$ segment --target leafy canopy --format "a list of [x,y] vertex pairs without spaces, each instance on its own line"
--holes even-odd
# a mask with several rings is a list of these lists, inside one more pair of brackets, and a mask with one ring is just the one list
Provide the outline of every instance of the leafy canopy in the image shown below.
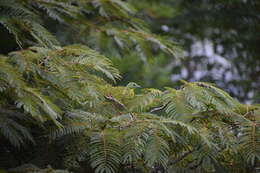
[[[179,52],[174,43],[151,33],[135,14],[135,10],[129,3],[119,0],[71,1],[41,1],[22,0],[18,1],[0,1],[1,24],[14,36],[19,46],[24,48],[0,56],[0,137],[2,154],[0,158],[7,161],[0,164],[8,173],[17,171],[24,172],[29,171],[68,172],[49,168],[43,169],[27,164],[12,170],[8,168],[31,162],[40,167],[45,167],[50,164],[60,169],[66,168],[71,171],[78,172],[114,173],[121,172],[157,172],[161,171],[174,172],[212,172],[216,171],[243,172],[255,171],[260,158],[259,121],[260,108],[256,105],[243,105],[236,101],[225,92],[210,83],[182,81],[182,86],[178,89],[168,87],[163,90],[151,88],[144,88],[133,82],[125,86],[119,86],[115,84],[121,77],[119,72],[105,55],[116,56],[134,51],[144,62],[160,49],[167,55],[175,55]],[[67,46],[62,46],[62,38],[51,33],[44,24],[44,13],[50,19],[60,22],[56,26],[66,26],[61,29],[73,30],[77,29],[79,34],[75,38],[80,44],[74,44]],[[67,30],[66,34],[72,34]]]

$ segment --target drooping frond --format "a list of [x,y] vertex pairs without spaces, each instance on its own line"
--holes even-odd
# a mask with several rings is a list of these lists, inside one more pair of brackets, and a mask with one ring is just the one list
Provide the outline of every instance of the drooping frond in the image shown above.
[[120,162],[120,156],[121,156],[118,138],[117,134],[110,130],[104,130],[97,133],[93,133],[91,137],[90,145],[88,154],[90,155],[90,159],[91,165],[94,169],[95,167],[95,172],[100,173],[116,173]]
[[[13,0],[9,1],[4,0],[4,1],[0,3],[0,15],[1,13],[0,22],[9,32],[15,36],[17,42],[20,46],[35,45],[39,45],[50,48],[53,48],[59,45],[59,42],[55,39],[54,35],[60,39],[58,40],[67,40],[66,35],[76,41],[83,43],[108,55],[118,56],[122,57],[131,50],[135,50],[140,58],[144,61],[153,57],[152,52],[159,50],[172,56],[178,57],[182,54],[176,43],[150,32],[141,19],[138,18],[136,14],[136,10],[127,2],[119,0],[105,0],[85,1],[79,0],[71,2],[70,0],[61,1],[57,0],[49,1],[41,1],[25,0],[24,3]],[[57,26],[62,25],[67,26],[64,29],[65,34],[61,36],[55,34],[63,31],[58,31],[55,33],[50,33],[48,28],[43,21],[47,16],[56,23],[58,20]],[[74,34],[76,30],[77,34]]]
[[1,134],[10,141],[11,144],[17,147],[21,147],[20,146],[25,144],[26,142],[26,140],[31,142],[34,143],[34,140],[29,130],[24,126],[20,124],[17,120],[26,120],[26,117],[21,113],[17,111],[13,110],[3,109],[5,108],[0,107],[0,134]]
[[145,156],[144,156],[148,166],[152,167],[157,164],[161,164],[165,169],[167,166],[170,149],[169,145],[164,139],[157,135],[152,135],[147,139],[148,141],[145,147]]
[[[22,108],[36,118],[42,120],[49,118],[55,121],[59,116],[60,109],[54,104],[50,101],[48,97],[43,95],[37,90],[30,87],[24,80],[21,73],[20,73],[14,69],[11,65],[6,62],[7,58],[1,58],[0,61],[1,70],[0,71],[0,79],[8,88],[9,89],[4,91],[8,93],[8,95],[13,98],[18,108]],[[45,113],[46,117],[44,115]]]
[[91,113],[78,110],[73,110],[75,111],[68,112],[65,114],[62,123],[63,123],[61,128],[55,129],[55,130],[51,132],[50,137],[53,139],[59,138],[59,137],[67,135],[76,134],[81,132],[85,130],[86,129],[91,128],[91,121],[90,117],[94,116],[96,116],[91,114]]
[[[125,164],[130,164],[138,162],[138,161],[141,157],[144,152],[145,148],[145,143],[139,138],[138,140],[138,136],[135,136],[137,129],[131,128],[128,130],[132,132],[130,132],[125,135],[123,139],[121,139],[122,157],[122,163]],[[133,140],[128,140],[131,139]],[[141,134],[140,135],[141,137]],[[133,137],[134,136],[136,137]]]
[[199,113],[207,112],[211,112],[211,111],[226,115],[235,115],[240,112],[241,104],[236,101],[223,91],[209,84],[200,82],[196,82],[192,83],[184,82],[183,87],[179,90],[168,88],[163,97],[165,103],[169,103],[165,110],[169,115],[174,117],[178,116],[184,118],[184,119],[188,117],[191,118]]
[[240,147],[240,151],[242,151],[244,157],[248,164],[255,165],[260,159],[260,134],[259,121],[255,121],[257,122],[247,122],[243,124],[242,123],[241,129],[241,133],[240,131],[241,136],[239,137]]
[[[76,118],[69,116],[76,114],[71,111],[73,106],[78,105],[87,105],[91,107],[104,100],[104,96],[102,94],[102,87],[109,86],[109,85],[103,78],[110,79],[114,81],[120,77],[118,70],[113,67],[108,59],[87,47],[83,46],[74,45],[54,50],[37,47],[33,47],[29,49],[10,53],[8,57],[1,56],[0,61],[0,84],[1,92],[8,101],[23,111],[28,113],[34,118],[42,122],[50,120],[60,127],[62,132],[62,124],[66,125],[66,121],[71,122],[73,118],[74,127],[64,129],[63,134],[70,133],[74,131],[79,131],[81,128],[77,127],[77,130],[75,130],[76,124],[76,119],[78,119],[78,123],[82,122],[82,128],[85,128],[85,121],[87,121],[87,117],[83,117],[90,114],[78,113]],[[60,123],[58,120],[63,116],[65,116],[64,122]],[[21,141],[18,137],[17,140]],[[67,114],[64,112],[70,112]]]
[[[58,45],[60,45],[59,44],[55,37],[45,28],[40,24],[38,16],[30,10],[13,0],[9,1],[4,0],[0,2],[0,24],[2,24],[10,33],[14,35],[16,40],[20,47],[22,47],[23,42],[24,43],[28,44],[28,41],[35,41],[41,45],[41,46],[50,47],[54,47]],[[25,33],[29,33],[34,40],[30,40],[30,38],[26,37],[25,38]]]
[[153,106],[157,106],[159,101],[159,99],[162,94],[163,93],[159,90],[155,89],[144,89],[142,94],[138,95],[127,104],[129,107],[131,111],[144,111]]
[[191,116],[193,112],[192,106],[188,103],[183,92],[179,90],[171,89],[167,89],[167,91],[164,96],[163,94],[163,99],[165,104],[168,103],[165,109],[165,112],[171,116],[171,117],[176,119],[183,118],[189,116]]
[[108,17],[107,18],[116,16],[124,18],[128,18],[130,16],[128,15],[133,15],[135,12],[134,8],[127,3],[128,2],[123,2],[119,0],[96,0],[90,3],[99,10],[99,14],[104,17]]
[[[240,106],[240,103],[234,99],[228,94],[222,90],[214,86],[207,83],[199,82],[195,82],[194,84],[200,87],[206,91],[202,92],[205,96],[206,101],[215,105],[216,109],[221,112],[225,113],[229,113],[228,109],[230,109],[234,111],[236,110],[236,108]],[[200,97],[202,98],[201,95]]]

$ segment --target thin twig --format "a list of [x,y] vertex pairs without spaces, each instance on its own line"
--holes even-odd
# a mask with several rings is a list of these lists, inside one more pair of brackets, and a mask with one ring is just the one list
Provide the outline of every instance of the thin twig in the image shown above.
[[150,113],[153,113],[161,110],[165,108],[170,102],[169,100],[169,102],[159,107],[156,107],[150,110]]

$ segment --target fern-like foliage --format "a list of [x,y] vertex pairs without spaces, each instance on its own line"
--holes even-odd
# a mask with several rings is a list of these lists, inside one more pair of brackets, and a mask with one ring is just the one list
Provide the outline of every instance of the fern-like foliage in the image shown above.
[[94,170],[98,173],[116,173],[118,169],[121,160],[120,159],[121,154],[120,151],[119,144],[119,138],[118,133],[113,133],[113,131],[105,130],[97,133],[92,133],[91,137],[89,145],[90,145],[88,155],[89,153],[90,157],[91,166],[96,169]]
[[241,133],[240,140],[239,138],[240,146],[240,150],[243,154],[243,156],[247,162],[249,164],[253,166],[260,160],[260,143],[259,139],[260,135],[260,131],[258,122],[252,122],[248,123],[248,122],[242,125],[240,133]]
[[[138,16],[135,9],[130,3],[120,0],[55,0],[51,1],[39,0],[1,0],[0,5],[0,22],[14,37],[19,46],[24,49],[0,56],[0,137],[17,147],[24,145],[29,142],[37,144],[37,137],[33,138],[32,124],[46,129],[40,134],[44,137],[48,136],[50,142],[59,143],[66,161],[64,168],[73,169],[69,162],[83,168],[82,162],[86,163],[97,173],[115,173],[129,170],[143,172],[161,171],[176,172],[222,172],[227,169],[232,170],[233,165],[251,165],[240,169],[246,171],[254,169],[259,161],[259,106],[243,105],[236,101],[225,92],[211,84],[200,82],[184,82],[181,89],[167,88],[163,91],[151,88],[142,88],[134,83],[130,83],[126,86],[113,86],[121,77],[118,71],[104,54],[114,57],[122,57],[128,54],[138,55],[145,63],[159,50],[170,56],[179,56],[180,52],[175,43],[152,33]],[[60,48],[59,44],[67,44],[66,40],[73,37],[69,43],[79,42],[86,45],[72,45]],[[50,169],[42,171],[58,172]],[[244,153],[241,160],[239,153]],[[52,28],[50,33],[48,27]],[[61,37],[58,33],[63,33]]]
[[21,124],[21,121],[26,121],[26,117],[21,113],[16,110],[11,110],[5,109],[1,107],[0,110],[0,131],[3,136],[9,140],[11,144],[17,147],[21,147],[21,145],[25,145],[26,144],[26,140],[31,142],[34,143],[34,140],[29,130],[25,126]]
[[[39,47],[31,47],[25,50],[13,52],[6,56],[0,56],[0,97],[1,109],[0,116],[1,120],[0,127],[1,135],[15,146],[25,145],[27,141],[35,142],[27,125],[33,124],[45,127],[50,140],[59,142],[64,147],[64,163],[68,168],[75,167],[67,163],[72,163],[80,168],[81,162],[87,162],[96,173],[114,173],[130,169],[146,172],[155,170],[168,171],[174,170],[185,171],[201,170],[205,172],[230,169],[229,165],[222,162],[223,158],[229,162],[242,164],[236,160],[238,152],[244,153],[244,164],[249,163],[253,167],[257,164],[259,157],[258,106],[242,105],[236,101],[223,91],[210,84],[197,82],[191,83],[185,82],[179,90],[167,87],[165,91],[141,88],[136,83],[130,83],[126,86],[113,86],[108,82],[114,82],[120,78],[118,70],[114,68],[109,59],[86,46],[78,45],[73,45],[54,49]],[[231,153],[236,158],[229,158],[227,153]],[[29,119],[24,122],[23,117]]]
[[[28,113],[34,118],[43,122],[50,120],[57,124],[59,126],[62,126],[58,121],[66,111],[76,105],[88,105],[93,106],[99,99],[104,98],[97,92],[101,89],[96,85],[100,84],[107,85],[106,81],[101,77],[107,77],[107,79],[115,80],[120,77],[117,70],[111,66],[110,61],[89,48],[75,45],[64,48],[60,48],[56,50],[52,50],[34,47],[20,52],[11,52],[8,57],[1,56],[0,61],[1,71],[0,69],[1,92],[2,94],[0,98],[6,100],[22,110]],[[27,132],[17,125],[17,130],[21,129],[22,134],[28,137]],[[10,120],[6,119],[6,114],[2,117],[10,124],[15,124]],[[3,131],[6,137],[8,131]],[[22,140],[17,138],[20,142]],[[7,127],[8,123],[6,125],[3,123]],[[2,129],[7,130],[7,128]]]
[[138,95],[127,104],[130,106],[130,111],[147,111],[154,106],[158,106],[159,102],[160,103],[159,99],[162,94],[163,93],[159,90],[155,89],[144,89],[142,94]]
[[198,117],[198,113],[207,112],[213,112],[225,115],[235,115],[236,112],[243,111],[243,107],[240,103],[233,99],[226,93],[210,84],[206,83],[199,82],[191,83],[184,82],[183,86],[180,90],[170,89],[172,88],[167,89],[166,93],[163,98],[165,103],[169,102],[166,108],[166,111],[171,117],[180,118],[188,117],[189,119],[197,115]]
[[[38,16],[30,10],[28,9],[20,3],[17,3],[19,2],[13,0],[9,1],[8,0],[4,0],[0,2],[0,22],[10,33],[14,35],[16,40],[20,47],[24,44],[28,44],[29,42],[27,41],[34,41],[38,43],[42,46],[49,47],[53,47],[59,44],[55,37],[45,28],[40,24],[39,20],[39,16]],[[33,39],[34,40],[28,38],[30,37],[25,37],[25,33],[28,33]]]
[[[29,45],[39,45],[48,48],[53,48],[60,45],[56,38],[60,40],[67,40],[70,38],[76,41],[68,43],[80,42],[98,50],[105,54],[122,57],[131,50],[135,50],[140,58],[144,61],[152,57],[152,52],[155,48],[175,57],[179,56],[181,52],[178,48],[175,43],[150,32],[147,26],[138,18],[137,19],[136,10],[129,3],[119,0],[103,0],[87,1],[77,0],[73,2],[69,0],[61,1],[57,0],[51,1],[41,1],[25,0],[21,1],[13,0],[10,1],[4,0],[0,2],[0,23],[15,37],[16,41],[20,47],[26,47]],[[58,26],[62,25],[64,29],[64,31],[56,31],[51,33],[47,26],[43,22],[47,18]],[[55,34],[60,32],[64,32],[61,38]],[[69,38],[64,38],[64,35],[68,35]],[[73,32],[78,31],[76,35]]]

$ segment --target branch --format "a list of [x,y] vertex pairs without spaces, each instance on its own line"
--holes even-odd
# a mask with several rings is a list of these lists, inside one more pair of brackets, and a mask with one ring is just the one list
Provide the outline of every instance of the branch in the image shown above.
[[126,106],[122,103],[112,96],[103,96],[108,100],[114,102],[115,104],[119,106],[119,108],[124,109],[122,110],[127,110]]
[[170,101],[165,104],[159,107],[152,108],[150,111],[150,113],[153,113],[161,110],[165,108],[170,102]]
[[169,162],[169,165],[171,165],[175,164],[179,162],[189,155],[193,153],[195,150],[194,148],[194,150],[190,150],[182,154],[183,155],[179,157],[174,160]]

